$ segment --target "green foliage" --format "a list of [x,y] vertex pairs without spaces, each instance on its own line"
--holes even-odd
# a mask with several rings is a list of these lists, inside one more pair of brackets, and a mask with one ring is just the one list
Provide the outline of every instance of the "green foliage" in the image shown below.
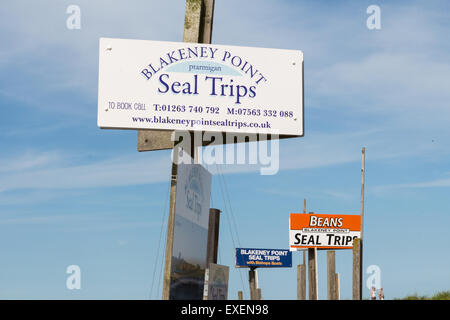
[[442,291],[435,294],[431,297],[425,296],[420,296],[416,293],[412,295],[410,295],[400,299],[394,299],[397,300],[450,300],[450,291]]
[[442,291],[437,293],[430,299],[435,300],[450,300],[450,291]]

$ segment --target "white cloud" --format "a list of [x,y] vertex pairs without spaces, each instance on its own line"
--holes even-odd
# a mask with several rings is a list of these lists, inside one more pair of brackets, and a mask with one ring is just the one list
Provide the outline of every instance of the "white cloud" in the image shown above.
[[3,217],[0,221],[0,225],[8,224],[43,224],[58,223],[65,222],[65,223],[77,221],[89,221],[90,218],[88,216],[68,214],[66,215],[51,215],[29,216],[13,217],[7,218]]
[[125,246],[128,242],[125,240],[118,240],[117,243],[119,247],[121,247]]
[[131,156],[124,156],[81,165],[54,166],[49,168],[15,172],[2,174],[0,181],[3,191],[18,189],[45,189],[49,188],[64,189],[68,189],[133,185],[153,183],[166,181],[170,175],[170,159],[165,152],[165,156],[159,155],[136,154]]
[[[9,169],[0,171],[0,183],[3,191],[22,189],[69,189],[136,185],[166,182],[170,179],[171,159],[169,150],[154,152],[136,153],[124,156],[117,155],[112,158],[92,161],[84,164],[69,164],[71,160],[79,158],[72,155],[65,155],[61,152],[45,152],[20,155],[3,163],[4,168]],[[371,161],[410,157],[431,151],[440,153],[435,149],[431,149],[428,144],[420,145],[415,141],[411,142],[413,146],[407,144],[400,146],[394,143],[387,146],[385,142],[390,133],[377,130],[367,130],[356,132],[335,134],[331,133],[314,133],[302,138],[296,138],[279,141],[279,154],[270,152],[266,155],[271,162],[279,161],[279,170],[300,170],[361,162],[361,147],[366,146],[367,159]],[[219,167],[221,173],[226,174],[249,173],[260,173],[260,168],[267,168],[270,164],[262,164],[259,158],[257,164],[248,164],[248,157],[249,145],[245,144],[246,164],[224,164]],[[213,174],[218,174],[217,167],[214,163],[205,167]],[[224,152],[228,146],[224,146]],[[239,150],[235,147],[235,153]]]
[[417,108],[447,111],[450,98],[450,76],[450,63],[436,61],[415,53],[374,53],[362,59],[338,63],[314,73],[311,86],[316,94],[326,98],[332,97],[342,105],[361,110],[392,115],[392,111],[397,111],[407,112]]
[[15,158],[6,159],[4,158],[0,160],[0,173],[7,173],[17,171],[24,171],[51,166],[52,165],[59,164],[63,161],[63,157],[60,152],[52,151],[37,152],[35,151],[29,151],[22,154]]
[[380,194],[398,189],[409,189],[432,188],[441,188],[450,187],[450,178],[438,178],[440,179],[429,180],[427,181],[399,184],[383,185],[372,187],[372,190],[376,193]]

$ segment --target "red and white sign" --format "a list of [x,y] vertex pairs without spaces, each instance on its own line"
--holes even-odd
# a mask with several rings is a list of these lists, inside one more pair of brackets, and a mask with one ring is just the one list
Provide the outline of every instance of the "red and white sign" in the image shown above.
[[341,215],[319,214],[311,213],[307,214],[303,213],[290,213],[290,220],[289,243],[291,251],[308,248],[333,249],[351,249],[353,246],[353,240],[360,237],[361,222],[360,215]]

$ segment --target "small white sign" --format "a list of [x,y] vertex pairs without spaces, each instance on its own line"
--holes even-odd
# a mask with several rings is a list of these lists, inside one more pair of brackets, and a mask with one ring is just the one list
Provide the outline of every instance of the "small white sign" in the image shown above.
[[299,50],[287,50],[190,43],[100,38],[99,49],[98,125],[102,128],[125,129],[145,129],[256,133],[303,136],[304,132],[303,117],[303,53]]
[[207,230],[209,221],[210,193],[212,177],[211,173],[199,164],[186,164],[182,163],[178,165],[177,188],[175,210],[176,214],[198,225]]

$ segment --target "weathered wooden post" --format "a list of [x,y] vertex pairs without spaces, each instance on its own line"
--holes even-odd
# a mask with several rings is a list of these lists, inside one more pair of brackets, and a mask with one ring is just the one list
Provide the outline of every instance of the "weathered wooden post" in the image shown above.
[[[318,300],[318,285],[317,262],[317,249],[315,248],[309,248],[308,251],[308,278],[309,296],[309,300]],[[304,199],[304,202],[303,213],[306,213],[306,199]]]
[[249,272],[249,278],[250,296],[250,300],[258,300],[257,283],[257,279],[256,268],[254,267],[250,267]]
[[336,300],[340,300],[340,278],[339,273],[337,273],[335,274],[336,292],[335,294]]
[[[220,210],[215,208],[210,208],[209,210],[208,233],[207,244],[206,261],[206,265],[209,269],[210,264],[217,264],[218,248],[219,233],[220,217]],[[204,294],[208,291],[204,291],[203,300],[208,300],[208,294]],[[205,287],[207,287],[206,281],[207,277],[207,273],[208,269],[205,271]]]
[[[302,253],[303,257],[303,262],[302,264],[297,266],[297,299],[300,300],[306,300],[306,269],[305,256],[305,252],[303,249]],[[306,199],[304,199],[303,204],[303,213],[306,213]]]
[[335,251],[333,250],[334,251],[329,250],[328,252],[327,250],[327,299],[330,300],[337,300],[336,293],[336,272]]
[[238,300],[243,300],[243,293],[240,289],[238,292]]
[[308,249],[308,272],[309,296],[309,300],[318,300],[318,285],[317,264],[317,249],[315,248],[311,248],[313,249]]
[[169,206],[169,213],[166,242],[165,262],[164,267],[163,287],[162,296],[162,300],[169,300],[170,294],[170,280],[172,261],[172,254],[174,234],[175,207],[176,192],[177,184],[178,162],[180,147],[175,146],[173,150],[172,168],[171,177],[170,195]]
[[361,247],[360,245],[361,243],[359,238],[355,238],[353,242],[353,271],[352,292],[352,296],[353,300],[361,300],[362,298],[362,294],[361,296],[362,290],[362,279],[360,269],[361,271],[361,250],[360,252]]
[[211,263],[217,264],[218,246],[219,235],[220,215],[220,209],[210,208],[209,213],[208,235],[207,252],[207,267]]
[[[359,252],[360,255],[359,260],[359,277],[360,281],[363,281],[363,242],[364,216],[364,198],[365,176],[365,147],[362,148],[361,167],[361,221],[361,229],[360,233]],[[362,298],[362,286],[360,283],[360,286],[359,291],[360,289],[359,296],[361,300]]]
[[297,299],[300,300],[305,300],[306,298],[306,266],[304,261],[303,264],[301,264],[297,265]]

